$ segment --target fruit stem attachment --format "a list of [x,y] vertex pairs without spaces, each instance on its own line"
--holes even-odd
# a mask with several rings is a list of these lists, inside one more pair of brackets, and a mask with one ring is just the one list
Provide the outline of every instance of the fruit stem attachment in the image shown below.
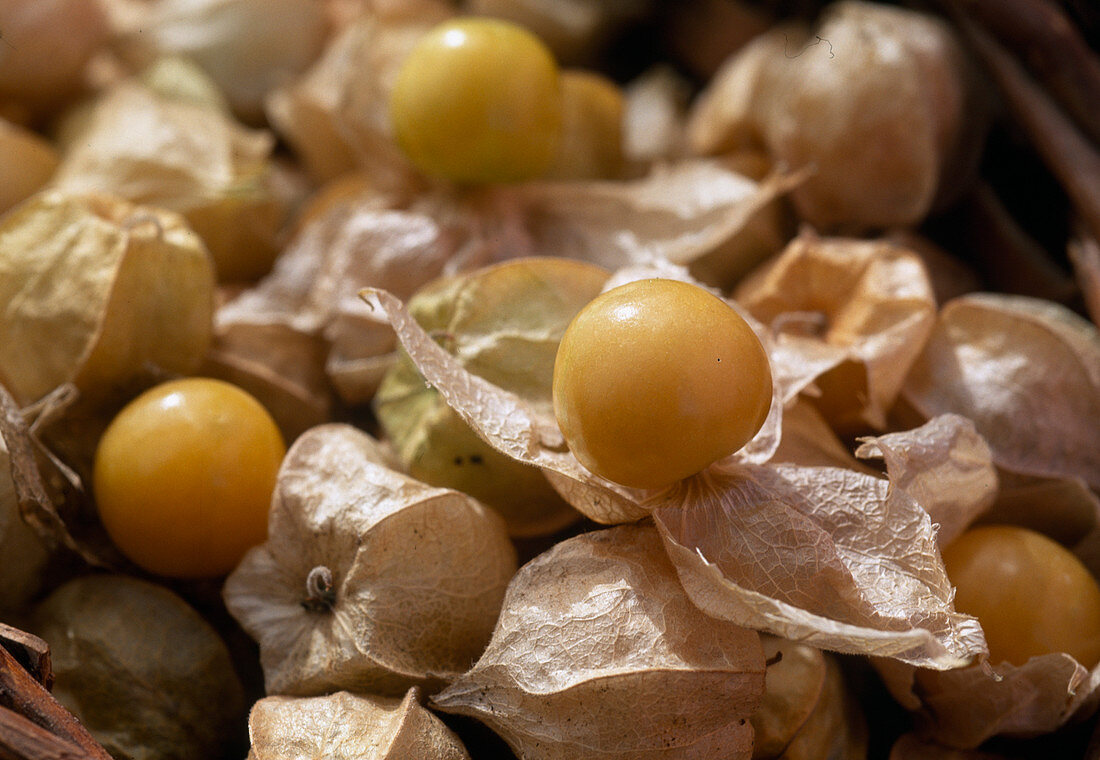
[[327,566],[315,566],[306,577],[306,596],[301,603],[306,610],[314,612],[321,612],[330,611],[334,608],[336,601],[332,572]]

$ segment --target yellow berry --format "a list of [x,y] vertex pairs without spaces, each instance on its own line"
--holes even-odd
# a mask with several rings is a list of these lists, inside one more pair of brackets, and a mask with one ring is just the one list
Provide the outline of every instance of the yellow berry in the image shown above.
[[415,165],[426,174],[461,183],[495,183],[529,179],[542,173],[553,159],[561,127],[561,99],[558,67],[550,51],[537,37],[516,24],[488,18],[461,18],[438,25],[420,40],[401,65],[391,96],[390,109],[396,140]]
[[277,425],[258,401],[236,386],[214,379],[190,378],[158,385],[130,402],[111,422],[97,446],[93,477],[94,493],[101,520],[112,540],[127,557],[150,572],[173,577],[193,578],[221,576],[234,568],[247,549],[266,539],[267,517],[278,470],[286,449]]
[[1052,539],[1030,530],[1013,526],[991,525],[971,529],[951,543],[942,553],[948,576],[956,586],[955,609],[978,618],[985,632],[993,664],[1005,661],[1022,666],[1031,657],[1054,652],[1068,653],[1090,670],[1100,659],[1100,587],[1095,579],[1074,555]]
[[752,329],[730,305],[698,286],[673,280],[648,279],[613,288],[590,302],[573,320],[560,343],[554,368],[553,393],[555,415],[572,453],[591,471],[623,485],[644,488],[663,487],[689,476],[741,448],[762,427],[772,401],[772,380],[767,355]]

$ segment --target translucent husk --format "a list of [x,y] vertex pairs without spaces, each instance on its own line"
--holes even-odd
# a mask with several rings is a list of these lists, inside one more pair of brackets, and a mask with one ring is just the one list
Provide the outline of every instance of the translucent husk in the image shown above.
[[[952,591],[935,546],[935,530],[927,512],[904,489],[892,487],[890,480],[844,468],[771,464],[781,417],[775,413],[765,446],[751,442],[745,449],[664,491],[642,491],[615,485],[585,470],[568,451],[554,419],[518,397],[465,370],[422,329],[394,296],[377,290],[363,294],[379,315],[389,320],[418,369],[448,403],[488,444],[509,457],[540,468],[571,505],[599,523],[631,522],[652,513],[685,589],[694,603],[716,617],[823,648],[858,654],[881,654],[933,669],[957,668],[987,652],[981,629],[973,618],[955,612],[951,603]],[[788,359],[780,353],[770,354],[776,375],[795,375],[775,365]],[[781,385],[772,412],[786,393]]]
[[839,666],[833,656],[802,644],[764,635],[762,640],[768,664],[765,690],[760,709],[750,718],[754,731],[753,760],[810,760],[827,757],[839,760],[863,760],[867,755],[867,724],[861,709],[848,689]]
[[483,650],[495,623],[506,586],[515,569],[515,553],[499,516],[460,493],[423,484],[386,467],[387,454],[371,437],[347,425],[333,424],[310,429],[291,447],[280,471],[270,515],[267,543],[251,550],[228,578],[223,591],[228,609],[258,642],[267,693],[310,696],[341,690],[395,696],[418,684],[433,690],[466,670]]
[[[942,672],[934,672],[884,660],[874,661],[886,684],[900,704],[915,712],[921,736],[951,747],[974,748],[993,736],[1031,737],[1053,731],[1072,721],[1090,715],[1100,702],[1100,666],[1090,672],[1066,654],[1053,653],[1031,658],[1024,666],[993,662]],[[1050,500],[1072,498],[1073,490],[1056,481],[1041,482],[1012,475],[999,475],[994,465],[996,443],[978,436],[975,423],[964,417],[946,413],[917,429],[868,440],[857,453],[861,456],[883,456],[894,483],[912,493],[940,527],[936,538],[944,547],[975,522],[1004,522],[1018,515],[1033,527],[1057,524],[1064,536],[1072,521],[1061,522],[1069,514],[1076,514],[1077,540],[1096,527],[1100,515],[1095,498],[1073,505]]]
[[320,53],[326,37],[326,18],[321,4],[294,0],[166,0],[155,5],[138,30],[134,30],[124,42],[130,58],[149,60],[162,56],[181,56],[193,61],[205,70],[225,95],[235,112],[250,122],[262,120],[264,100],[269,92],[301,73]]
[[277,236],[286,216],[289,199],[285,197],[270,159],[274,141],[269,133],[246,129],[214,103],[154,90],[134,78],[112,86],[70,121],[66,133],[63,158],[51,185],[68,192],[86,192],[104,188],[133,202],[161,207],[181,214],[209,248],[220,280],[249,280],[268,271],[277,251]]
[[416,173],[392,140],[388,108],[390,89],[405,55],[426,31],[453,14],[453,8],[445,2],[419,2],[414,12],[388,14],[378,7],[367,8],[358,19],[329,41],[319,60],[299,79],[273,92],[267,102],[268,117],[278,132],[286,138],[317,181],[327,181],[356,168],[367,172],[380,187],[405,188],[418,184]]
[[818,388],[814,402],[839,434],[848,435],[887,428],[886,414],[896,400],[906,376],[933,326],[936,306],[930,280],[921,258],[911,251],[884,241],[867,241],[844,238],[822,238],[805,231],[779,255],[744,280],[736,290],[736,298],[754,316],[778,333],[777,340],[796,356],[801,355],[806,366],[820,366],[819,375],[810,378]]
[[35,531],[22,518],[16,494],[10,457],[4,438],[0,435],[0,557],[4,557],[0,564],[0,614],[16,611],[29,601],[41,584],[40,574],[49,556],[49,552]]
[[0,118],[0,214],[32,195],[47,183],[59,163],[59,156],[53,145],[31,131]]
[[6,305],[0,317],[0,376],[19,402],[27,405],[62,384],[72,382],[89,399],[101,398],[152,371],[187,374],[196,370],[210,342],[214,279],[210,258],[201,241],[177,214],[104,196],[85,196],[53,191],[39,194],[0,220],[0,301]]
[[905,382],[903,398],[925,417],[949,412],[968,416],[989,444],[997,466],[1015,473],[1046,478],[1079,478],[1094,488],[1100,487],[1100,371],[1100,340],[1095,326],[1059,304],[1018,296],[972,293],[943,306],[929,338]]
[[[599,293],[607,278],[607,271],[579,262],[550,258],[527,258],[507,262],[436,282],[420,290],[409,302],[410,313],[469,371],[514,393],[548,413],[551,409],[551,381],[558,343],[572,317]],[[498,511],[505,519],[512,535],[525,536],[553,533],[581,516],[562,500],[538,470],[504,456],[482,441],[426,382],[406,355],[384,377],[373,403],[375,413],[410,474],[426,482],[467,492]]]
[[473,716],[499,733],[519,756],[530,760],[680,758],[716,756],[747,759],[752,755],[752,729],[747,719],[756,710],[764,687],[764,656],[757,633],[705,616],[687,598],[652,526],[621,526],[568,539],[523,566],[510,585],[498,625],[488,648],[476,665],[431,701],[439,709]]
[[671,161],[683,156],[685,152],[684,120],[690,84],[670,67],[659,65],[644,72],[625,87],[622,145],[624,155],[638,172],[654,163]]
[[31,619],[32,629],[50,644],[55,679],[53,694],[85,724],[97,739],[112,755],[144,760],[214,756],[228,744],[244,714],[243,692],[227,647],[212,627],[178,596],[162,586],[122,575],[91,575],[67,582],[36,608]]
[[309,697],[269,696],[254,703],[249,716],[250,760],[293,760],[323,757],[332,760],[469,760],[469,756],[458,737],[421,704],[418,690],[413,688],[402,698],[373,697],[341,691],[327,696]]
[[980,147],[985,120],[973,74],[950,26],[935,17],[909,10],[850,0],[830,5],[815,31],[796,26],[777,27],[755,39],[722,67],[693,108],[688,128],[693,151],[706,154],[762,144],[776,161],[796,169],[813,165],[815,174],[792,195],[800,217],[820,228],[854,231],[917,224],[947,192],[957,192],[972,169]]

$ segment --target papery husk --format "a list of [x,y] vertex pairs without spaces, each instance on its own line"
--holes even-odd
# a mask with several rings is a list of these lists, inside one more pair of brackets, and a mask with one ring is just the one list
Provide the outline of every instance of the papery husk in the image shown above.
[[935,544],[935,532],[927,513],[904,491],[883,479],[844,469],[783,465],[731,465],[711,468],[680,484],[674,493],[664,494],[652,515],[691,600],[708,614],[824,649],[856,654],[879,654],[935,670],[961,667],[987,652],[984,637],[976,619],[956,612],[951,603],[953,592]]
[[[1000,482],[994,503],[981,514],[977,522],[1018,525],[1043,534],[1068,547],[1075,547],[1100,530],[1100,497],[1079,478],[1049,478],[1029,476],[1002,470],[999,475]],[[1100,578],[1100,564],[1096,564],[1092,571]]]
[[440,720],[420,704],[419,692],[414,687],[401,699],[354,694],[344,691],[325,696],[309,697],[270,696],[255,702],[249,716],[250,760],[303,760],[322,757],[332,760],[469,760],[469,755],[456,735]]
[[0,436],[0,558],[0,614],[13,612],[25,605],[38,590],[41,584],[40,574],[51,554],[34,529],[23,519],[17,498],[10,455],[3,436]]
[[47,183],[59,164],[59,156],[52,144],[32,131],[0,118],[0,214],[33,195]]
[[1029,738],[1049,733],[1094,713],[1100,701],[1100,667],[1090,672],[1067,654],[1048,654],[1034,657],[1020,667],[1004,662],[995,665],[992,670],[976,666],[941,672],[910,668],[895,662],[874,662],[891,694],[904,706],[914,711],[921,736],[950,747],[973,749],[994,736]]
[[926,417],[951,412],[969,417],[989,444],[997,466],[1016,473],[1049,478],[1080,478],[1094,488],[1100,487],[1100,371],[1100,339],[1095,326],[1060,305],[1019,296],[974,293],[944,305],[929,338],[905,382],[904,399]]
[[868,732],[866,720],[853,695],[849,691],[840,668],[834,656],[808,646],[770,636],[762,636],[764,651],[768,662],[765,693],[760,708],[751,718],[754,731],[753,760],[861,760],[867,756]]
[[362,432],[345,424],[320,425],[299,437],[284,459],[273,498],[267,542],[251,550],[226,580],[224,595],[228,609],[259,643],[266,690],[270,694],[311,696],[342,690],[398,696],[415,684],[434,689],[468,669],[487,643],[517,559],[502,522],[494,513],[459,492],[430,487],[388,468],[378,443]]
[[393,139],[389,113],[389,94],[403,59],[425,32],[453,15],[453,9],[447,2],[418,2],[414,12],[388,14],[377,8],[365,8],[362,15],[330,41],[319,60],[298,80],[273,92],[267,102],[267,114],[274,127],[291,145],[315,180],[323,182],[357,168],[368,173],[379,186],[390,188],[416,187],[422,182]]
[[83,196],[53,190],[39,194],[0,219],[0,365],[2,380],[20,404],[29,404],[64,383],[73,383],[89,402],[102,397],[151,372],[188,374],[197,368],[209,344],[214,300],[214,275],[208,251],[179,215],[157,208],[138,206],[110,196]]
[[793,339],[786,341],[787,349],[804,354],[806,366],[821,365],[821,375],[812,378],[820,393],[814,400],[839,435],[886,429],[886,412],[893,406],[907,374],[932,328],[936,307],[930,281],[920,256],[884,241],[865,241],[846,238],[822,238],[807,230],[790,243],[783,252],[741,283],[735,292],[737,300],[757,319],[771,326],[783,342],[784,333],[793,333]]
[[856,456],[866,459],[883,458],[893,486],[905,490],[927,512],[937,527],[936,538],[938,546],[943,547],[963,533],[976,518],[986,512],[998,496],[999,480],[988,443],[977,432],[972,421],[958,415],[946,414],[934,418],[919,428],[865,439],[856,452]]
[[531,760],[629,759],[710,757],[750,758],[753,731],[747,720],[757,708],[764,685],[764,658],[757,633],[703,615],[685,595],[651,525],[617,527],[568,539],[525,565],[510,584],[499,622],[486,652],[472,669],[431,700],[441,710],[474,716],[502,736],[519,756]]
[[831,4],[815,31],[793,25],[775,28],[750,43],[719,71],[692,111],[689,130],[694,151],[706,153],[763,144],[774,160],[794,168],[815,166],[815,174],[792,194],[800,217],[821,229],[855,232],[889,226],[911,226],[920,221],[945,194],[956,192],[974,167],[986,121],[973,72],[951,28],[941,20],[915,11],[851,0]]
[[874,470],[855,458],[853,454],[837,436],[816,407],[807,398],[798,396],[783,409],[782,436],[775,452],[769,460],[773,463],[787,463],[808,466],[839,467],[876,475]]
[[530,183],[500,192],[517,205],[522,227],[530,239],[527,255],[551,255],[584,260],[613,270],[624,266],[666,261],[687,266],[696,261],[719,285],[740,275],[780,247],[787,238],[773,203],[804,179],[799,175],[773,174],[758,183],[718,160],[689,160],[657,166],[642,179],[623,182]]
[[268,276],[219,309],[216,319],[217,345],[243,361],[264,363],[277,375],[292,378],[304,396],[325,396],[331,386],[345,403],[356,404],[369,401],[396,355],[393,332],[377,324],[356,294],[363,286],[384,287],[407,298],[424,284],[448,272],[478,263],[478,257],[463,258],[460,250],[469,235],[462,211],[449,201],[429,196],[406,208],[398,208],[400,199],[379,191],[373,186],[353,186],[345,197],[341,192],[314,212],[315,217],[305,222]]
[[68,130],[62,160],[51,186],[70,192],[87,192],[110,188],[111,192],[132,202],[157,206],[182,214],[211,251],[220,281],[250,280],[268,271],[278,250],[277,235],[287,216],[289,199],[283,197],[270,161],[274,140],[268,132],[246,129],[215,105],[158,93],[135,79],[121,81],[102,94]]
[[78,717],[104,747],[116,757],[141,759],[211,757],[217,755],[229,742],[244,715],[243,691],[226,645],[211,626],[176,594],[161,586],[123,575],[92,575],[67,582],[36,607],[31,620],[32,630],[50,644],[55,681],[52,694]]
[[672,161],[685,156],[685,116],[690,84],[670,66],[658,65],[644,72],[624,87],[624,110],[622,130],[622,150],[627,161],[635,165],[637,171],[644,171],[645,167],[658,162]]
[[167,55],[185,57],[202,67],[217,84],[235,111],[245,120],[255,123],[262,119],[264,101],[269,92],[286,83],[306,69],[321,52],[327,34],[327,22],[322,4],[295,0],[164,0],[156,3],[140,28],[125,41],[131,57],[149,59]]
[[85,65],[106,40],[109,32],[108,19],[99,3],[85,0],[8,0],[0,7],[0,103],[12,102],[33,112],[54,108],[79,92],[85,83]]
[[772,431],[765,422],[767,445],[754,445],[661,492],[628,489],[586,471],[568,450],[553,419],[519,397],[467,372],[420,327],[396,297],[381,290],[363,293],[378,315],[388,320],[422,374],[449,404],[483,439],[505,455],[540,468],[569,503],[594,521],[608,523],[632,522],[652,512],[692,598],[710,614],[824,648],[861,654],[881,653],[935,668],[963,666],[987,650],[976,620],[956,613],[950,603],[952,593],[935,546],[933,526],[927,514],[904,490],[891,488],[887,480],[845,469],[761,464],[773,456],[780,422],[778,394],[773,402]]
[[[556,258],[523,258],[430,283],[408,302],[409,313],[468,371],[516,395],[547,416],[552,416],[551,382],[558,344],[572,318],[600,292],[609,274],[597,266]],[[546,535],[579,519],[580,515],[561,499],[538,469],[503,455],[481,440],[423,377],[405,354],[383,379],[373,403],[375,414],[411,475],[425,482],[466,492],[501,513],[513,536]]]

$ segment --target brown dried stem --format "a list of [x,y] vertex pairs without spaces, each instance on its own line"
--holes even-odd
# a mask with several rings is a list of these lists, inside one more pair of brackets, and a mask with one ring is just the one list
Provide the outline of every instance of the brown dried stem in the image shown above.
[[1068,254],[1081,289],[1085,307],[1094,324],[1100,326],[1100,240],[1082,231],[1071,240],[1068,247]]
[[0,707],[0,760],[86,760],[99,755],[92,755],[84,749],[47,731],[26,718],[4,707]]
[[1100,237],[1100,153],[1050,97],[1024,70],[1020,63],[986,32],[967,18],[958,16],[956,22],[1000,91],[1011,114],[1029,136],[1039,154],[1066,191],[1074,207],[1094,236]]
[[5,624],[0,623],[0,646],[8,651],[36,681],[43,685],[48,690],[52,689],[53,677],[51,659],[48,644],[40,638],[24,631]]
[[1059,102],[1062,107],[1094,142],[1100,144],[1100,70],[1100,58],[1089,46],[1077,28],[1058,5],[1047,0],[944,0],[945,4],[954,11],[963,13],[986,29],[1012,50]]
[[[0,647],[0,707],[5,708],[0,736],[0,758],[8,756],[1,753],[20,751],[20,745],[15,744],[9,749],[3,743],[13,736],[15,742],[24,741],[23,749],[38,747],[44,754],[27,753],[9,755],[16,758],[31,760],[54,757],[69,757],[92,758],[96,760],[112,760],[110,756],[73,714],[69,712],[29,673],[7,649]],[[48,754],[51,746],[39,733],[26,728],[20,718],[63,741],[52,746],[62,754]],[[66,744],[76,749],[77,754],[65,754],[72,751]]]

